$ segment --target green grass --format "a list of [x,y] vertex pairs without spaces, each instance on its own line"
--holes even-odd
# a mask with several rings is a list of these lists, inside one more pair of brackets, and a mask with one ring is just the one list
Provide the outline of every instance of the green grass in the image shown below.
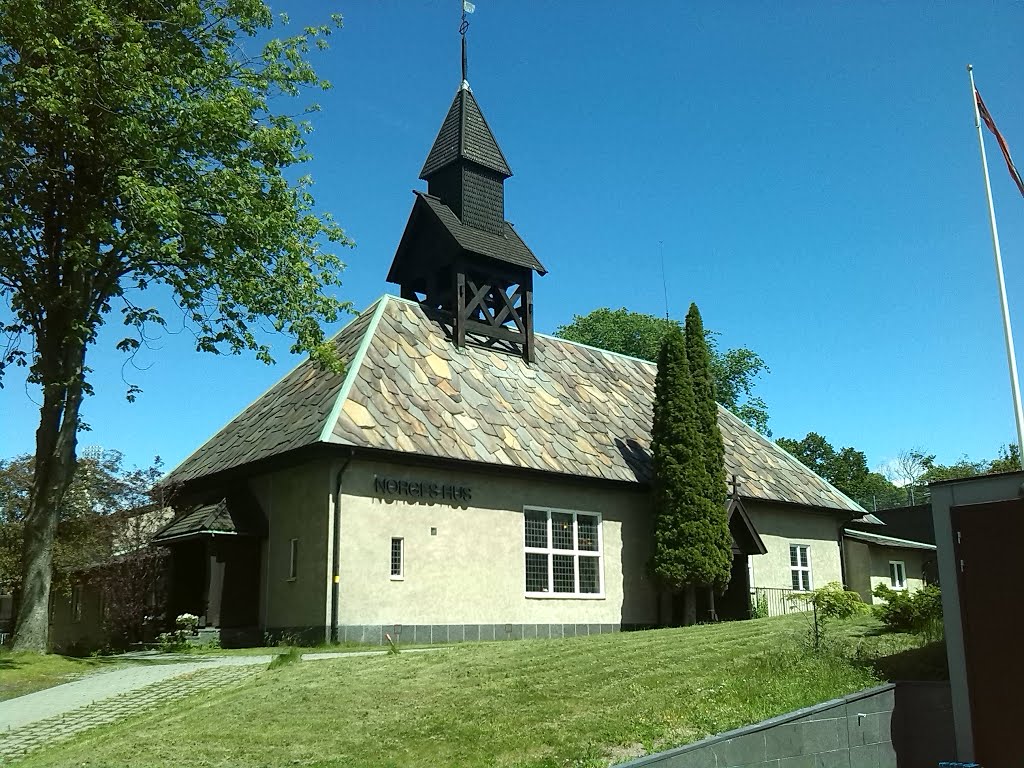
[[[84,734],[73,741],[29,756],[24,766],[268,766],[285,765],[354,767],[365,766],[604,766],[646,752],[663,749],[865,688],[880,681],[873,667],[842,652],[814,654],[805,650],[806,618],[793,616],[710,626],[565,639],[469,644],[431,653],[394,655],[292,664],[270,669],[238,687],[203,694]],[[875,642],[866,623],[835,630],[862,643]]]
[[48,654],[0,652],[0,701],[9,699],[54,686],[100,670],[113,668],[112,660],[104,658],[79,658]]
[[[342,642],[340,643],[324,643],[308,646],[294,646],[286,645],[264,646],[241,648],[229,648],[211,647],[204,645],[189,646],[173,652],[191,655],[216,657],[225,656],[277,655],[295,650],[302,654],[311,653],[341,652],[386,651],[388,646],[370,645],[353,642]],[[430,647],[430,644],[403,644],[398,645],[402,649]]]

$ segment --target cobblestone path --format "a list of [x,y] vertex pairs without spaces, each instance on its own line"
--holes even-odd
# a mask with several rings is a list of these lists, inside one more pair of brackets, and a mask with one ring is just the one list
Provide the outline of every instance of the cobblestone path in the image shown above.
[[221,689],[240,682],[266,668],[263,664],[234,664],[196,670],[79,707],[66,713],[0,732],[0,765],[9,765],[40,747],[57,744],[83,731],[101,725],[111,723],[148,710],[162,703],[176,700],[195,693],[216,688]]

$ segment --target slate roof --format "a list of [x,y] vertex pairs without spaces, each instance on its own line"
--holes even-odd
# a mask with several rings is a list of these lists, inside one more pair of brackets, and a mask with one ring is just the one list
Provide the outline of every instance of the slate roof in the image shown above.
[[[180,465],[166,479],[171,482],[188,481],[306,445],[322,442],[618,481],[645,482],[650,479],[649,445],[655,364],[540,334],[536,335],[536,363],[474,346],[457,350],[417,303],[385,295],[333,339],[349,363],[346,377],[320,373],[309,361],[296,368]],[[742,497],[865,513],[864,509],[722,407],[718,415],[726,453],[726,472],[738,475]]]
[[241,516],[233,511],[227,499],[221,499],[215,503],[198,506],[177,517],[157,532],[153,538],[153,544],[204,534],[253,535],[258,532],[257,527],[248,522]]
[[930,550],[936,550],[936,545],[930,543],[913,541],[894,537],[846,528],[844,531],[844,535],[849,538],[876,545],[896,548]]
[[458,90],[423,166],[419,178],[425,180],[437,170],[459,159],[466,159],[498,172],[506,178],[512,176],[512,172],[487,123],[468,85],[464,83]]
[[497,234],[462,223],[455,213],[437,197],[421,191],[416,191],[419,200],[423,201],[445,228],[462,248],[470,252],[490,257],[505,262],[532,269],[543,275],[547,272],[532,251],[521,238],[509,222],[504,223],[503,234]]

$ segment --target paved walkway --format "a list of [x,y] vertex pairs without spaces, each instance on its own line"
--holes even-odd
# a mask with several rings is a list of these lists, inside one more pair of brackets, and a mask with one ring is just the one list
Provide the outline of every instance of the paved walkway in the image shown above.
[[[0,703],[0,765],[5,765],[37,748],[58,743],[84,730],[142,712],[159,704],[202,691],[236,684],[257,673],[273,659],[273,655],[199,657],[183,654],[137,654],[130,658],[168,662],[154,665],[137,665],[89,675],[81,679],[5,701]],[[302,661],[384,655],[387,651],[303,653]],[[439,648],[406,649],[403,653],[431,652]]]

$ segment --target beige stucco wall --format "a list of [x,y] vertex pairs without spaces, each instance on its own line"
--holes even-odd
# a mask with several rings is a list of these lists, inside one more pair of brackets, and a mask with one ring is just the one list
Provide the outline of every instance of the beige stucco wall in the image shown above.
[[[583,623],[594,624],[647,623],[655,621],[653,590],[645,571],[652,534],[648,495],[638,490],[532,478],[521,475],[415,468],[357,460],[345,472],[342,503],[340,624],[354,625],[389,624]],[[599,598],[525,597],[524,506],[532,505],[600,513],[602,518],[604,596]],[[473,497],[463,506],[379,498],[374,489],[374,474],[402,480],[469,486]],[[405,539],[405,576],[400,582],[390,578],[390,545],[392,536]]]
[[[904,561],[907,590],[912,591],[919,589],[924,585],[922,574],[922,567],[925,554],[931,554],[920,550],[872,546],[870,550],[871,558],[871,572],[870,581],[872,590],[880,584],[891,586],[889,571],[889,561]],[[880,598],[872,596],[872,603],[885,602]]]
[[792,588],[789,544],[800,544],[809,546],[812,587],[817,588],[833,581],[842,582],[842,570],[838,534],[839,526],[847,513],[814,510],[794,505],[775,504],[750,500],[743,502],[768,551],[765,555],[752,556],[753,587]]
[[[261,567],[260,623],[265,628],[272,629],[294,627],[327,627],[330,619],[330,563],[331,499],[333,480],[331,463],[325,459],[256,477],[251,482],[251,487],[267,517],[268,534],[264,542]],[[294,580],[289,579],[290,541],[298,538],[297,574]]]

